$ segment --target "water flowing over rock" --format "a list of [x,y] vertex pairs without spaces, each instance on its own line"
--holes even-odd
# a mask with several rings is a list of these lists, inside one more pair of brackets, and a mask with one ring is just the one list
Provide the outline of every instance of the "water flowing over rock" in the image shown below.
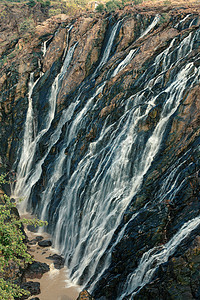
[[[174,8],[129,8],[111,14],[82,16],[76,19],[65,18],[50,30],[50,24],[38,32],[29,45],[24,45],[24,50],[29,49],[30,64],[26,65],[15,61],[9,74],[7,69],[2,70],[1,87],[0,125],[2,129],[0,136],[2,165],[12,168],[16,175],[12,187],[12,198],[24,198],[19,207],[22,212],[27,210],[48,221],[47,230],[52,234],[54,246],[59,249],[68,268],[70,280],[88,290],[94,299],[178,299],[199,299],[198,285],[200,209],[199,193],[200,181],[200,85],[200,25],[198,9]],[[36,60],[31,51],[37,51]]]

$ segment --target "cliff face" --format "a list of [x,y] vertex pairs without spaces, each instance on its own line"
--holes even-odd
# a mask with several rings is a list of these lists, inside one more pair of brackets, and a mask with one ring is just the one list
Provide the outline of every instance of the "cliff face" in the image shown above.
[[47,20],[35,28],[34,33],[21,38],[11,45],[2,53],[0,118],[1,166],[15,169],[17,182],[12,195],[25,198],[23,208],[28,208],[49,222],[49,230],[53,232],[55,245],[59,247],[65,256],[71,279],[89,288],[96,299],[191,299],[199,299],[199,240],[198,231],[200,222],[199,213],[199,148],[200,101],[199,78],[200,74],[199,15],[198,6],[194,10],[187,8],[128,8],[111,15],[84,15],[72,20],[63,15]]

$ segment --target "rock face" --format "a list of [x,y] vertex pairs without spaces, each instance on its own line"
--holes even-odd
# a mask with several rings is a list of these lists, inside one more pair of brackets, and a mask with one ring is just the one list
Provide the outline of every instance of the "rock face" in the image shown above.
[[[29,41],[21,39],[11,47],[13,53],[3,65],[1,71],[0,141],[2,146],[0,150],[1,166],[13,165],[17,172],[16,181],[22,182],[26,207],[49,221],[48,227],[64,254],[71,278],[90,290],[95,299],[128,299],[132,296],[136,299],[199,299],[199,231],[200,142],[199,138],[200,112],[200,79],[199,8],[169,8],[128,7],[110,15],[82,16],[73,19],[65,18],[51,19],[38,26]],[[24,129],[28,122],[26,118],[26,111],[32,112],[27,143],[23,143]],[[28,144],[27,174],[20,173],[25,160],[22,149]],[[88,292],[82,292],[80,299],[92,299]],[[32,71],[35,84],[32,91],[29,78]],[[48,48],[44,52],[43,41]],[[63,263],[56,258],[59,267]],[[20,181],[24,176],[26,180]]]

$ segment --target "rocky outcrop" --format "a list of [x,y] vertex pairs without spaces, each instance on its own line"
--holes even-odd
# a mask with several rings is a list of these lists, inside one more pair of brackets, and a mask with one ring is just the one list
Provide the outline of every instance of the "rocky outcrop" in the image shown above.
[[45,263],[42,263],[40,262],[35,261],[27,267],[24,272],[23,277],[27,279],[27,278],[32,279],[38,278],[39,280],[43,275],[43,274],[49,271],[50,271],[50,270],[49,266]]

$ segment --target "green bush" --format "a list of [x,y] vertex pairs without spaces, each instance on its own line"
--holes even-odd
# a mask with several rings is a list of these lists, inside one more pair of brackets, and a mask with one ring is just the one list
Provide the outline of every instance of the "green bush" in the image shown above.
[[26,4],[30,7],[34,7],[36,4],[37,3],[33,0],[28,0],[30,1]]
[[[19,219],[16,213],[16,204],[11,202],[10,198],[6,194],[0,198],[0,299],[9,300],[14,300],[15,297],[20,297],[23,295],[29,295],[30,293],[20,288],[15,282],[18,272],[26,266],[27,263],[32,263],[33,260],[31,256],[27,251],[27,247],[24,241],[25,237],[22,230],[22,224],[30,224],[36,226],[41,226],[46,225],[46,223],[36,219],[28,220],[30,219]],[[5,175],[0,175],[0,186],[6,183]]]
[[62,10],[59,8],[50,8],[49,13],[49,15],[50,17],[56,15],[61,14]]
[[106,4],[106,9],[108,12],[112,12],[122,7],[122,3],[118,1],[112,0],[110,2],[109,0]]
[[74,3],[77,5],[82,6],[86,6],[87,2],[87,0],[74,0]]
[[105,8],[103,4],[101,3],[96,7],[96,11],[101,13],[102,12],[106,9]]

